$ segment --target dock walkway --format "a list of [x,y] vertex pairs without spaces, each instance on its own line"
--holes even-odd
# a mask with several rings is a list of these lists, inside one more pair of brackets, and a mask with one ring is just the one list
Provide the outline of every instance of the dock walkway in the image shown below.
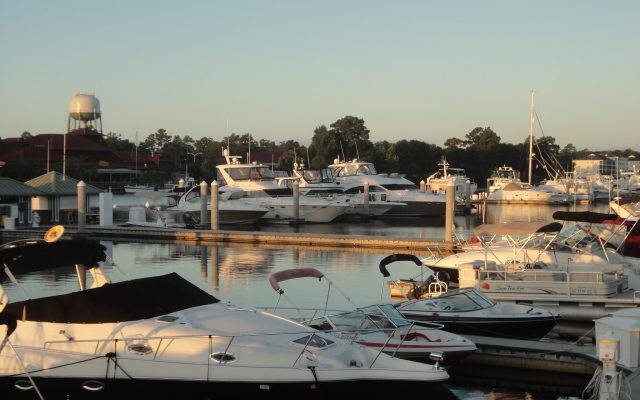
[[[162,241],[171,241],[211,243],[229,243],[285,247],[290,246],[309,246],[320,250],[325,249],[347,249],[351,251],[364,250],[386,252],[403,252],[424,255],[435,255],[442,256],[450,254],[458,249],[455,243],[430,240],[377,236],[298,233],[284,233],[274,232],[165,228],[161,228],[126,226],[86,226],[86,233],[78,233],[76,227],[66,227],[65,235],[76,237],[90,237],[102,240],[135,241],[145,240]],[[34,228],[0,231],[1,239],[5,241],[40,236],[48,227],[43,227],[38,229]]]

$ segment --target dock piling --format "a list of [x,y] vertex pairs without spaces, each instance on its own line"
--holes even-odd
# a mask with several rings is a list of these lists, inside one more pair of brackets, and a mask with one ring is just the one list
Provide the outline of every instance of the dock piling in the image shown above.
[[370,200],[369,195],[370,197],[370,189],[369,182],[365,180],[364,185],[364,206],[365,210],[366,218],[368,218],[370,214],[370,203],[369,205]]
[[86,185],[83,181],[79,181],[77,185],[77,229],[79,233],[85,232],[86,228]]
[[211,198],[210,205],[211,211],[210,209],[211,215],[211,230],[219,230],[218,211],[218,184],[215,179],[211,184]]
[[207,182],[203,180],[200,185],[200,225],[207,227],[208,223],[207,202],[208,186]]
[[444,242],[453,242],[453,229],[454,225],[455,203],[455,188],[454,183],[450,181],[446,187],[446,204],[445,227],[445,233]]
[[298,181],[294,181],[293,184],[293,191],[294,211],[294,220],[297,222],[299,219],[299,200],[300,196],[299,185]]

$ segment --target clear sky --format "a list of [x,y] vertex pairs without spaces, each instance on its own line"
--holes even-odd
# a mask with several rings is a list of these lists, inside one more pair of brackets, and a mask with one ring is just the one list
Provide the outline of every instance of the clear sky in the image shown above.
[[104,132],[116,132],[132,140],[137,130],[141,138],[162,128],[174,134],[219,139],[231,132],[277,141],[292,139],[308,144],[317,126],[328,125],[349,114],[364,119],[372,141],[414,139],[440,145],[449,137],[462,137],[475,127],[490,127],[506,142],[521,143],[528,135],[530,90],[536,91],[536,107],[545,134],[555,137],[560,146],[571,143],[579,149],[602,150],[632,148],[640,151],[640,2],[576,0],[505,1],[301,0],[168,1],[152,0],[66,1],[0,0],[0,138],[17,136],[26,130],[33,134],[65,131],[69,102],[76,93],[94,93],[101,103]]

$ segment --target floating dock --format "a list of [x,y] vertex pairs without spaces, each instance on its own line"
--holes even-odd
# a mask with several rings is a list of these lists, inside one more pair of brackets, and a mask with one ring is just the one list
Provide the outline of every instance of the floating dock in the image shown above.
[[[204,243],[245,244],[263,246],[276,246],[280,248],[291,246],[297,247],[305,246],[320,250],[328,250],[369,251],[386,253],[391,252],[401,252],[422,255],[432,255],[443,256],[451,254],[459,249],[455,243],[431,240],[398,238],[383,236],[348,235],[297,233],[286,233],[254,231],[215,230],[168,228],[159,228],[128,226],[87,226],[84,233],[79,233],[76,227],[66,228],[65,235],[69,236],[93,238],[101,240],[132,241],[140,241],[144,240]],[[39,237],[46,231],[47,227],[0,231],[1,239],[5,241],[28,238]]]

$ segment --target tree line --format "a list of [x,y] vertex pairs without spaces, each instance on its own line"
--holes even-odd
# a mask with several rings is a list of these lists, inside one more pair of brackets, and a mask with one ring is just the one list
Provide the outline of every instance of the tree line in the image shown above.
[[[291,171],[295,162],[302,162],[312,168],[325,168],[337,158],[344,160],[358,159],[373,162],[379,172],[399,172],[417,184],[438,170],[438,164],[445,158],[450,167],[464,168],[468,177],[484,188],[486,180],[499,166],[506,165],[521,171],[524,180],[528,171],[529,155],[529,138],[524,136],[522,142],[514,144],[502,142],[500,136],[489,127],[475,127],[462,137],[447,138],[443,147],[420,140],[405,140],[372,142],[364,120],[354,116],[346,116],[327,126],[322,125],[315,128],[309,145],[305,146],[294,140],[276,142],[268,139],[257,139],[249,133],[239,134],[233,133],[218,140],[205,137],[196,140],[189,136],[172,135],[162,128],[148,135],[138,146],[138,154],[160,154],[161,162],[156,168],[144,172],[140,180],[145,183],[158,184],[183,175],[185,170],[196,179],[210,181],[216,178],[215,166],[225,162],[222,152],[223,148],[229,147],[231,154],[245,157],[250,152],[266,152],[283,153],[275,162],[275,169]],[[541,136],[534,141],[532,182],[536,183],[572,170],[572,161],[596,155],[621,156],[640,156],[638,152],[630,149],[611,151],[578,150],[572,143],[561,148],[552,136]],[[101,138],[102,143],[109,148],[122,151],[135,151],[136,144],[124,138],[119,133],[109,132]]]

